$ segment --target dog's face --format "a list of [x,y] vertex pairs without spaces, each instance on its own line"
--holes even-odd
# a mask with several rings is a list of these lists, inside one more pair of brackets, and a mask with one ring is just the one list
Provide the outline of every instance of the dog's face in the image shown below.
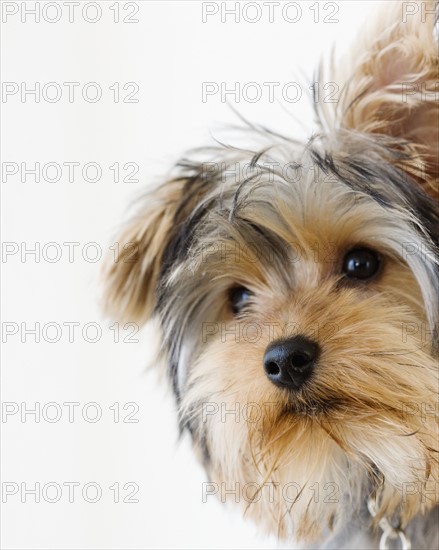
[[[330,132],[323,132],[304,146],[282,138],[259,152],[213,150],[208,162],[183,163],[179,176],[148,195],[145,208],[122,236],[124,243],[137,243],[134,262],[131,245],[110,271],[110,303],[131,320],[156,315],[161,323],[163,346],[179,407],[181,425],[188,428],[215,488],[237,491],[248,515],[277,535],[314,540],[343,523],[344,518],[362,505],[365,494],[377,494],[380,516],[397,513],[403,524],[438,501],[430,484],[438,481],[437,409],[438,381],[436,321],[438,297],[438,212],[434,186],[438,165],[433,148],[427,149],[424,141],[435,137],[432,124],[407,129],[400,135],[404,113],[396,116],[396,98],[388,99],[394,81],[380,91],[364,78],[367,62],[351,72],[353,84],[344,99],[345,115]],[[437,101],[419,102],[413,108],[421,115],[437,116]],[[430,87],[437,75],[437,57],[421,75]],[[409,66],[410,82],[418,83],[412,70]],[[387,132],[378,124],[385,118]]]

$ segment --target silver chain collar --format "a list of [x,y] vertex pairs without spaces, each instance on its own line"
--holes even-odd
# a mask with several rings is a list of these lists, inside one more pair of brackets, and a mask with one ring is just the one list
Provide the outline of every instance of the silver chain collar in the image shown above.
[[[395,528],[391,525],[388,519],[384,517],[378,523],[383,532],[381,536],[379,550],[389,550],[389,541],[392,540],[399,539],[401,550],[411,550],[411,544],[410,540],[405,533],[403,529]],[[367,503],[368,510],[372,517],[376,517],[377,513],[377,507],[376,498],[370,497]]]

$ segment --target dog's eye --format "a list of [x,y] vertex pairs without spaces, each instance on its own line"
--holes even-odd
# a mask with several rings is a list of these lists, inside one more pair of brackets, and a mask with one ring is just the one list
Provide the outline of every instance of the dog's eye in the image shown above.
[[235,287],[230,290],[229,295],[229,299],[232,311],[236,315],[240,313],[250,298],[252,293],[244,287]]
[[343,262],[343,272],[345,276],[351,279],[358,279],[362,280],[371,278],[377,273],[380,266],[380,258],[377,252],[367,248],[358,248],[352,250],[345,255]]

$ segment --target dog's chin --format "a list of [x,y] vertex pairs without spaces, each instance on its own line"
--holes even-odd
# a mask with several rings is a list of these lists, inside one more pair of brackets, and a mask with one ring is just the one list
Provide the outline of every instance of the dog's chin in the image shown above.
[[[379,499],[378,518],[395,516],[404,525],[417,515],[432,507],[438,496],[431,491],[438,472],[431,453],[428,457],[428,446],[435,444],[426,437],[426,427],[417,429],[424,434],[417,434],[409,422],[405,425],[395,412],[380,405],[359,397],[351,401],[345,396],[328,393],[322,395],[311,380],[298,390],[278,392],[281,397],[257,422],[236,422],[234,418],[221,419],[216,415],[209,416],[203,427],[203,436],[211,457],[207,468],[210,479],[216,486],[223,502],[236,502],[234,491],[238,490],[239,500],[246,516],[268,532],[282,539],[316,544],[333,532],[339,531],[353,514],[359,514],[366,504],[365,495],[376,495]],[[230,411],[235,408],[230,401],[226,409]],[[253,489],[257,498],[251,499]]]
[[[263,464],[254,465],[252,455],[246,453],[245,459],[238,463],[243,458],[239,455],[233,458],[233,471],[239,471],[239,476],[216,469],[208,469],[210,480],[215,483],[222,502],[229,503],[239,501],[245,516],[267,532],[283,540],[297,540],[303,543],[318,543],[330,533],[336,533],[344,528],[352,515],[359,515],[365,504],[364,495],[379,494],[381,509],[379,518],[394,516],[404,525],[413,517],[431,507],[428,503],[422,503],[419,494],[409,494],[403,503],[399,491],[392,485],[385,483],[385,475],[371,462],[364,468],[365,457],[348,456],[326,439],[310,436],[307,445],[302,446],[306,437],[292,439],[284,444],[293,449],[300,447],[300,457],[293,461],[290,452],[284,450],[282,445],[273,445],[272,454],[273,462],[265,469]],[[401,457],[394,460],[394,467],[400,467]],[[419,486],[412,482],[409,488],[412,493],[412,487]],[[308,425],[308,430],[313,431],[312,425]]]

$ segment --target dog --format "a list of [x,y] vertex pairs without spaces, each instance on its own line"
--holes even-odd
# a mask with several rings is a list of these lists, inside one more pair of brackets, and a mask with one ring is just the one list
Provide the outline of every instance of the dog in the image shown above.
[[174,176],[147,194],[119,237],[121,256],[106,268],[105,306],[116,318],[143,323],[154,317],[158,322],[163,356],[178,407],[180,428],[190,433],[196,454],[206,468],[211,492],[234,491],[231,497],[261,530],[308,547],[337,548],[438,548],[438,436],[438,393],[439,207],[437,3],[388,1],[343,62],[329,68],[330,79],[343,87],[337,104],[314,102],[318,130],[304,143],[257,126],[248,127],[256,145],[244,148],[218,144],[197,151],[177,164]]

